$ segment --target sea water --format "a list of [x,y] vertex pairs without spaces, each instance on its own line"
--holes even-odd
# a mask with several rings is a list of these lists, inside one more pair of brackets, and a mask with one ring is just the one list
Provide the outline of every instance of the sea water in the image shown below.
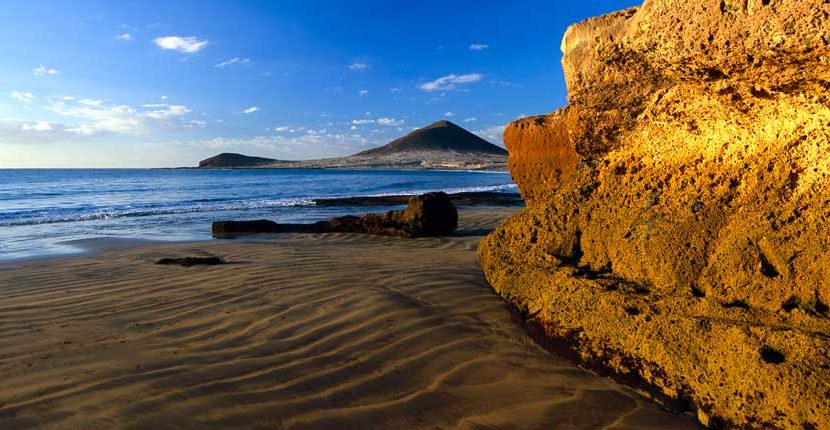
[[315,207],[313,200],[319,198],[416,194],[432,191],[460,192],[481,191],[516,192],[516,186],[506,172],[358,170],[208,170],[184,169],[0,169],[0,260],[5,260],[79,252],[77,240],[96,238],[144,239],[170,241],[211,239],[211,221],[221,220],[271,219],[280,222],[312,222],[342,215],[388,210],[394,207]]

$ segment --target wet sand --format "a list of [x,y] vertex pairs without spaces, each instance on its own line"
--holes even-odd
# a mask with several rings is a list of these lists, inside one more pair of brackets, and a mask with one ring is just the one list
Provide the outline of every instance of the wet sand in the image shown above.
[[[122,246],[94,255],[0,264],[0,428],[168,429],[235,428],[260,429],[588,429],[697,429],[690,415],[672,415],[631,391],[579,369],[543,351],[522,332],[485,281],[474,254],[477,243],[510,209],[462,210],[458,235],[449,238],[405,239],[350,234],[290,235],[252,240]],[[220,255],[229,265],[186,267],[154,265],[161,257]]]

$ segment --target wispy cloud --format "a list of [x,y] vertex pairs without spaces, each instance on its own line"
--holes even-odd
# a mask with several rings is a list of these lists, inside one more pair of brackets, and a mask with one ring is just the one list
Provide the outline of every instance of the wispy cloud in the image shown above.
[[200,150],[220,151],[224,152],[229,151],[245,153],[255,153],[280,159],[305,159],[349,155],[379,144],[384,142],[366,138],[358,133],[336,133],[322,130],[307,130],[303,133],[294,135],[282,135],[258,136],[247,138],[219,137],[179,142],[173,144],[191,146]]
[[497,144],[502,144],[503,134],[505,127],[504,125],[499,125],[497,126],[493,126],[478,130],[473,133],[484,139]]
[[469,46],[469,50],[476,51],[481,51],[485,50],[489,48],[489,44],[475,43]]
[[[65,118],[65,121],[56,122],[43,120],[27,121],[0,119],[0,144],[42,144],[56,142],[80,141],[104,135],[122,135],[145,136],[174,129],[203,127],[206,123],[196,120],[188,120],[183,117],[191,110],[182,105],[152,104],[135,107],[127,105],[112,105],[102,100],[68,97],[49,99],[43,108],[55,115]],[[25,99],[29,99],[26,93],[17,92]]]
[[373,119],[369,118],[363,119],[356,119],[351,121],[352,126],[358,126],[362,125],[375,124],[383,126],[400,126],[404,124],[405,120],[401,119],[397,119],[388,117],[380,117],[382,118]]
[[220,63],[213,66],[219,68],[225,68],[230,66],[239,65],[245,65],[250,64],[251,60],[246,58],[235,57]]
[[49,131],[53,130],[53,126],[49,122],[43,121],[39,121],[32,123],[27,123],[25,122],[21,124],[21,130],[26,131]]
[[365,63],[359,62],[355,62],[350,65],[349,64],[349,69],[359,71],[368,69],[370,67]]
[[146,117],[161,120],[166,120],[175,117],[184,115],[192,111],[187,107],[182,105],[173,105],[163,103],[159,104],[146,104],[141,106],[152,110],[145,112]]
[[30,92],[16,91],[12,91],[10,95],[11,98],[20,102],[28,104],[32,103],[35,99],[34,95]]
[[367,90],[360,90],[358,93],[359,96],[365,96],[369,94],[369,91]]
[[306,127],[279,126],[274,128],[274,131],[280,133],[297,133],[306,131]]
[[185,53],[195,53],[206,47],[210,43],[206,40],[191,36],[187,37],[175,36],[165,36],[154,39],[154,43],[159,47],[166,50],[173,50]]
[[429,82],[424,83],[419,86],[421,89],[429,92],[436,91],[451,90],[456,88],[460,84],[465,84],[477,82],[483,80],[483,75],[478,73],[471,73],[462,75],[452,74],[441,77]]
[[242,113],[247,114],[251,114],[259,111],[260,109],[260,108],[256,106],[252,106],[242,110]]
[[478,121],[476,117],[468,117],[463,120],[464,123],[469,123]]
[[0,119],[0,144],[46,144],[58,141],[72,139],[78,137],[77,133],[68,131],[66,125],[44,121],[20,121],[16,120]]
[[405,121],[402,119],[397,119],[385,117],[384,117],[377,119],[377,123],[378,125],[389,126],[399,126],[403,125]]
[[445,112],[444,117],[448,117],[447,118],[455,116],[456,115],[452,112]]
[[124,41],[130,41],[132,40],[132,36],[131,33],[127,32],[128,33],[125,33],[115,36],[116,39]]
[[33,69],[33,75],[36,76],[52,76],[57,75],[61,72],[53,68],[42,65],[39,65],[39,66]]
[[395,87],[390,89],[390,92],[394,93],[398,93],[402,92],[402,89],[397,87]]
[[149,104],[136,107],[125,105],[111,105],[102,100],[90,99],[69,100],[61,99],[44,106],[45,109],[58,115],[74,119],[78,121],[75,125],[66,127],[65,131],[83,136],[92,136],[110,133],[114,134],[145,135],[155,131],[186,126],[186,122],[180,118],[192,111],[187,106],[163,104]]

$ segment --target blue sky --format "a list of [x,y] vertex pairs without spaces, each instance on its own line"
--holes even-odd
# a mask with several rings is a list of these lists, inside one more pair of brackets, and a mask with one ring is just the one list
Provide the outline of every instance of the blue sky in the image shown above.
[[152,167],[192,165],[217,152],[236,152],[283,159],[299,159],[346,155],[385,143],[408,132],[441,119],[450,120],[500,145],[503,125],[521,116],[549,112],[567,103],[558,47],[567,25],[592,16],[636,5],[639,1],[607,0],[574,2],[536,1],[283,1],[175,1],[2,1],[0,10],[0,167]]

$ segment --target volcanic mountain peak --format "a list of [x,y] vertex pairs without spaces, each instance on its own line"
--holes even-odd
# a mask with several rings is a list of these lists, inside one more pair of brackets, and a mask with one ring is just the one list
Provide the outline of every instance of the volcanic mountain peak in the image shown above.
[[359,153],[355,156],[369,156],[388,155],[407,152],[443,152],[472,153],[498,155],[508,155],[506,150],[491,143],[449,121],[441,120],[423,128],[419,129],[384,146]]

